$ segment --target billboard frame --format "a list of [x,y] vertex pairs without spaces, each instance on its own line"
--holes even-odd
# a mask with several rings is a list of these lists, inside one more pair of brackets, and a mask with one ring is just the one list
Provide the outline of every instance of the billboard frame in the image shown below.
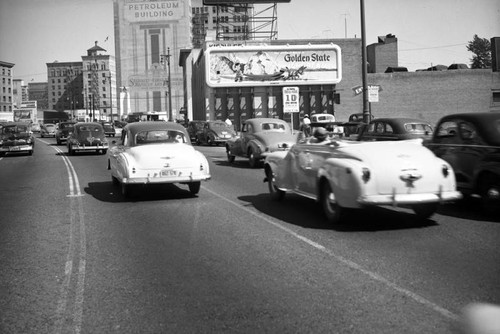
[[[284,86],[311,85],[330,85],[339,83],[342,78],[342,65],[341,50],[338,45],[329,44],[285,45],[256,45],[222,46],[208,47],[205,51],[205,70],[206,84],[211,88],[226,87]],[[259,68],[253,69],[259,61],[254,61],[258,57],[268,64],[261,66],[265,73],[258,73]]]

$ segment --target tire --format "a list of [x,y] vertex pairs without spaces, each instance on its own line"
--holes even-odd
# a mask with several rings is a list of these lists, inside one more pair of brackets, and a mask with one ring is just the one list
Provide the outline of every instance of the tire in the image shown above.
[[249,163],[251,168],[257,168],[259,164],[259,159],[255,157],[255,155],[252,149],[249,149],[248,155],[249,159]]
[[207,139],[207,145],[212,146],[214,144],[213,140],[209,137]]
[[438,203],[424,203],[422,204],[417,204],[412,206],[412,208],[415,213],[419,219],[427,219],[429,218],[436,212],[439,205]]
[[338,205],[335,200],[335,196],[328,181],[324,181],[326,182],[322,182],[320,190],[321,191],[320,196],[321,205],[323,209],[324,214],[328,222],[332,224],[336,224],[340,222],[343,212],[343,208]]
[[188,184],[189,190],[193,196],[199,193],[201,185],[201,182],[199,181],[197,182],[191,182]]
[[73,154],[74,156],[74,152],[71,146],[68,146],[68,155],[72,156]]
[[230,149],[227,147],[226,146],[227,159],[229,163],[233,163],[235,160],[235,156],[230,153]]
[[118,186],[120,183],[118,179],[112,175],[111,177],[113,185]]
[[28,151],[28,155],[30,155],[30,157],[33,153],[33,150],[29,150],[31,151]]
[[130,185],[124,184],[126,183],[121,183],[121,191],[122,195],[126,198],[129,198],[131,194],[131,190]]
[[58,139],[56,140],[57,144],[57,145],[61,145],[63,143]]
[[267,168],[266,173],[267,180],[268,184],[269,194],[270,192],[270,197],[272,201],[282,201],[285,195],[285,192],[279,189],[275,186],[275,181],[274,174],[271,169],[272,168]]
[[500,177],[489,175],[481,179],[479,192],[481,196],[481,202],[482,206],[486,213],[490,214],[499,213],[500,211]]

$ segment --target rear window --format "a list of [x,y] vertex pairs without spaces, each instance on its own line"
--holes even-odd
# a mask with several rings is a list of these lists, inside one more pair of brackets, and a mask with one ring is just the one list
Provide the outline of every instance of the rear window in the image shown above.
[[280,123],[262,123],[261,125],[261,129],[264,130],[285,131],[285,125]]
[[186,143],[187,141],[186,137],[185,137],[183,132],[174,130],[152,130],[150,131],[143,131],[136,134],[135,141],[135,145],[140,145],[160,143]]
[[98,134],[103,132],[101,127],[96,125],[81,125],[76,127],[76,130],[81,133],[83,132],[87,133]]
[[426,133],[426,132],[430,134],[433,131],[431,126],[425,123],[406,123],[405,125],[405,129],[407,132],[414,133]]

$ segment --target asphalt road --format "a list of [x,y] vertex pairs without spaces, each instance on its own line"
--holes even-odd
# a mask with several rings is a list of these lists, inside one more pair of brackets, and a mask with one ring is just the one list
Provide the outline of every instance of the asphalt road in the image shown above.
[[112,184],[105,155],[87,154],[67,156],[65,147],[55,145],[55,139],[38,139],[33,156],[8,156],[0,159],[0,333],[402,333],[456,333],[462,308],[473,301],[500,304],[500,219],[485,216],[473,201],[444,205],[430,220],[418,221],[410,210],[395,208],[379,208],[357,212],[344,225],[332,226],[325,223],[317,203],[289,194],[282,203],[269,201],[263,169],[249,169],[247,161],[237,158],[233,165],[227,164],[223,147],[197,147],[210,160],[212,180],[203,183],[200,193],[193,198],[185,185],[137,189],[133,197],[126,200]]

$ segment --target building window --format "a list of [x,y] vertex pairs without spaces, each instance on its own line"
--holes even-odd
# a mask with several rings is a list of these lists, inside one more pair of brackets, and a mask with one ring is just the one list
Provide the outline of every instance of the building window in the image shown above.
[[492,102],[495,104],[500,104],[500,91],[494,91],[492,94]]

